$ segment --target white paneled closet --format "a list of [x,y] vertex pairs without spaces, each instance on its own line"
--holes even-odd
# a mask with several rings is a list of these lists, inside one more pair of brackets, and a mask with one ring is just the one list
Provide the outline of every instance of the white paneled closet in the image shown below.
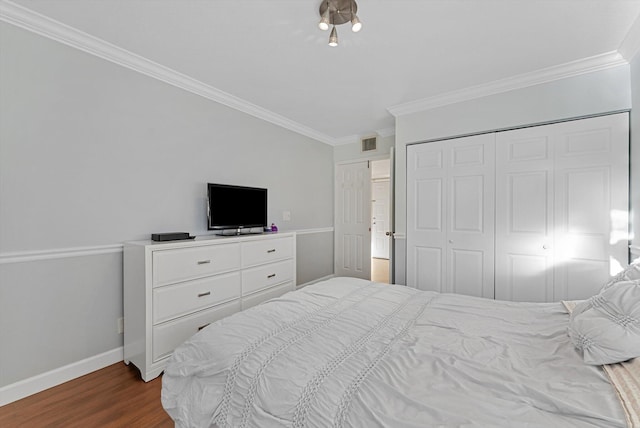
[[494,298],[494,217],[495,137],[493,133],[409,146],[407,172],[407,247],[407,285],[426,290],[466,294],[490,298]]
[[566,299],[584,299],[596,293],[605,279],[628,262],[628,146],[629,129],[627,112],[611,115],[414,145],[407,147],[407,284],[421,289],[459,293],[505,300],[545,302]]

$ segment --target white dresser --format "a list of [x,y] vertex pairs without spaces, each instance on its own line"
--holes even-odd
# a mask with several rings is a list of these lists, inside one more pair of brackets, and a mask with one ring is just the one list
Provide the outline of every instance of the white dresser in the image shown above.
[[124,246],[124,361],[138,367],[144,380],[148,381],[158,376],[164,368],[166,360],[177,346],[210,323],[295,289],[295,232],[227,237],[215,236],[198,237],[194,240],[161,243],[149,241],[127,242]]

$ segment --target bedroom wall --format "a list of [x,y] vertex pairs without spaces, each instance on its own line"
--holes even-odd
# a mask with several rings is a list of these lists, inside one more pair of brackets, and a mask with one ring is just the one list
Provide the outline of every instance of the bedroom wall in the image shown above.
[[[4,386],[119,348],[124,338],[117,331],[117,319],[122,316],[122,241],[147,239],[152,232],[187,231],[193,234],[206,234],[206,182],[218,182],[269,188],[269,218],[283,231],[298,230],[298,284],[333,274],[333,147],[311,139],[56,42],[0,22],[0,241],[0,394]],[[284,210],[291,212],[291,221],[281,221]],[[313,251],[318,257],[305,257]]]
[[640,257],[640,52],[635,55],[630,64],[632,109],[630,114],[631,144],[630,158],[631,166],[630,186],[631,202],[631,219],[633,236],[632,241],[632,257]]
[[[613,68],[567,78],[560,80],[419,112],[396,117],[396,234],[403,237],[406,232],[406,144],[491,131],[616,111],[631,109],[630,78],[630,66],[624,65]],[[404,277],[406,244],[397,239],[397,248],[401,248],[403,257],[396,257],[396,278]]]

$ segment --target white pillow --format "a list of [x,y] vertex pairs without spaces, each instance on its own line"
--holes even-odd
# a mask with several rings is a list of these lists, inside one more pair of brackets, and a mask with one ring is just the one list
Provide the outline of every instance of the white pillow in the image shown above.
[[640,258],[637,258],[622,271],[610,278],[608,282],[602,287],[601,292],[610,287],[616,283],[620,281],[624,281],[640,279]]
[[631,281],[620,281],[587,300],[576,305],[570,317],[568,332],[573,344],[583,351],[583,358],[586,363],[596,365],[617,363],[640,356],[640,279]]

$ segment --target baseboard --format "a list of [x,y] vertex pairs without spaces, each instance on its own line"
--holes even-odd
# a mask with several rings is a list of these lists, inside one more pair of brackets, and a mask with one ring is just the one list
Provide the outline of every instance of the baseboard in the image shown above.
[[123,360],[123,347],[120,347],[103,353],[41,374],[0,388],[0,406],[5,405],[61,384],[116,363]]
[[333,278],[336,275],[332,274],[304,283],[296,286],[296,289],[300,289],[309,285],[310,285],[326,280]]

